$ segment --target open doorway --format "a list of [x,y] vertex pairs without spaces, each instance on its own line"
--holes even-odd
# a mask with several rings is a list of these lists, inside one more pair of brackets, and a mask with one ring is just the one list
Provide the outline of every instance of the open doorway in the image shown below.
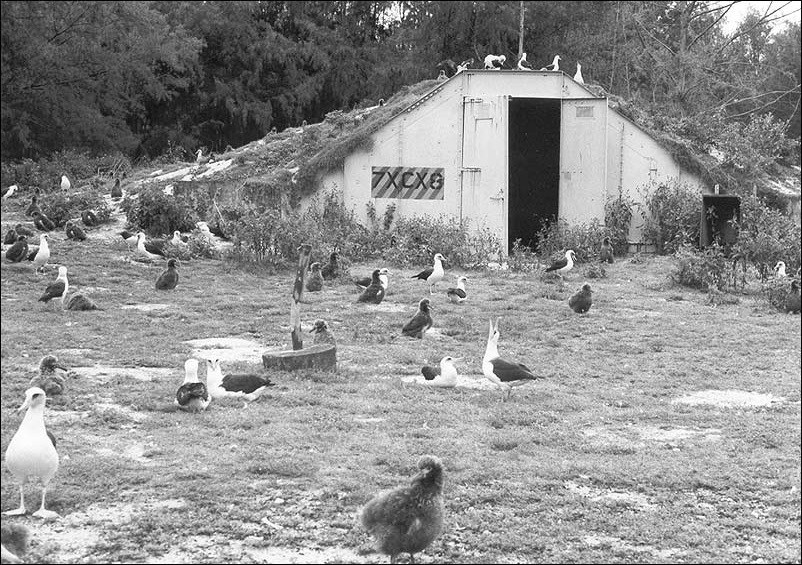
[[560,120],[561,116],[561,104],[559,99],[518,98],[509,100],[509,114],[508,145],[509,149],[508,224],[508,242],[510,251],[516,239],[521,239],[522,244],[534,248],[539,230],[557,218],[559,207]]

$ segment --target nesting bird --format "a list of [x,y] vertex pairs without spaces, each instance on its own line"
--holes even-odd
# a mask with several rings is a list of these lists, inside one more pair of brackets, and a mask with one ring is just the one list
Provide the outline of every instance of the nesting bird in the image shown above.
[[50,397],[63,393],[66,380],[65,375],[57,372],[57,369],[66,372],[70,370],[61,363],[55,355],[48,354],[41,359],[39,365],[39,374],[31,379],[28,387],[38,387],[45,391],[46,395]]
[[123,194],[121,186],[120,178],[116,178],[114,185],[111,190],[111,195],[110,193],[111,198],[116,199],[122,198]]
[[330,254],[328,263],[322,267],[321,272],[324,279],[327,280],[333,279],[339,277],[340,271],[337,252],[335,250]]
[[54,222],[39,210],[35,210],[32,215],[34,224],[37,229],[45,232],[54,230],[56,226]]
[[613,249],[610,240],[610,238],[606,236],[603,240],[603,242],[600,248],[599,257],[600,262],[606,262],[611,264],[614,262],[614,258]]
[[86,234],[81,227],[76,224],[71,220],[68,220],[65,225],[65,232],[67,239],[78,241],[83,241],[87,239]]
[[434,294],[434,290],[437,283],[441,281],[444,277],[444,271],[442,263],[445,259],[443,255],[437,252],[434,257],[434,262],[433,266],[425,269],[416,275],[415,275],[410,278],[424,280],[429,284],[430,294]]
[[11,227],[6,233],[3,240],[3,245],[13,245],[17,240],[18,235],[15,228]]
[[210,403],[211,398],[206,385],[200,382],[198,378],[198,363],[197,359],[191,358],[185,362],[185,375],[183,383],[177,390],[175,402],[181,410],[192,412],[197,412],[204,411]]
[[88,297],[80,293],[75,293],[67,301],[66,309],[73,311],[82,311],[103,310],[96,305],[97,304]]
[[447,289],[447,295],[449,299],[452,303],[462,303],[466,300],[467,296],[465,288],[465,282],[468,280],[466,276],[458,276],[457,281],[457,286]]
[[33,216],[34,212],[41,211],[38,202],[38,196],[35,194],[31,196],[31,201],[26,208],[25,213],[26,216]]
[[581,64],[577,61],[577,69],[573,79],[580,84],[584,84],[584,80],[582,74],[581,68]]
[[182,236],[180,231],[176,230],[173,232],[173,236],[170,240],[169,243],[180,248],[186,247],[188,239],[186,236]]
[[419,303],[418,309],[414,316],[402,327],[402,335],[422,339],[425,332],[433,326],[433,320],[429,310],[433,309],[428,298],[424,298]]
[[504,64],[506,60],[506,55],[494,55],[490,54],[485,57],[484,62],[484,69],[500,70]]
[[314,337],[313,344],[329,344],[336,345],[335,339],[332,333],[329,332],[327,321],[320,319],[315,321],[314,327],[309,332],[315,334]]
[[375,269],[372,274],[372,278],[371,282],[360,295],[357,300],[359,302],[363,302],[375,304],[380,304],[385,295],[385,290],[380,280],[380,269]]
[[323,289],[323,285],[324,279],[321,272],[321,266],[319,262],[315,262],[311,264],[311,272],[309,276],[306,281],[306,290],[314,292],[320,291]]
[[57,278],[54,282],[48,285],[42,295],[38,300],[46,303],[53,299],[57,298],[60,299],[62,310],[64,309],[64,300],[69,287],[67,276],[67,268],[63,266],[60,266]]
[[775,266],[773,270],[776,278],[782,278],[787,276],[786,269],[786,265],[784,261],[778,261]]
[[123,238],[129,248],[132,245],[136,245],[138,242],[138,233],[127,230],[122,231],[117,233]]
[[32,259],[35,269],[38,273],[46,265],[50,258],[50,251],[48,242],[49,236],[45,233],[40,234],[40,243],[37,251],[35,255]]
[[25,400],[19,410],[28,409],[22,422],[7,447],[5,459],[8,469],[20,484],[20,508],[2,513],[6,515],[23,515],[27,512],[24,497],[24,486],[33,476],[42,482],[41,507],[32,515],[44,519],[58,518],[58,514],[45,508],[46,491],[49,483],[55,475],[59,466],[59,457],[57,452],[55,439],[46,429],[44,421],[44,412],[46,400],[45,391],[37,387],[32,387],[25,392]]
[[[380,268],[379,271],[379,281],[386,293],[389,285],[389,270],[386,268]],[[372,276],[368,276],[360,279],[354,279],[355,285],[363,289],[367,287],[372,280]]]
[[92,227],[97,225],[98,221],[96,213],[92,209],[88,209],[81,212],[81,218],[83,223],[88,227]]
[[249,401],[253,401],[263,394],[267,388],[274,385],[267,376],[253,373],[245,374],[230,374],[223,376],[219,359],[207,359],[207,386],[210,396],[215,399],[225,397],[241,397]]
[[14,230],[16,231],[17,235],[24,235],[27,237],[32,237],[36,234],[33,230],[21,223],[19,223],[14,226]]
[[495,324],[490,319],[490,328],[485,352],[482,363],[482,371],[487,379],[507,392],[505,399],[510,396],[513,387],[522,385],[542,377],[535,376],[529,368],[522,364],[501,357],[498,351],[498,342],[500,335],[498,328],[499,319]]
[[64,173],[61,178],[61,187],[62,191],[66,191],[70,190],[71,186],[71,183],[67,176]]
[[568,305],[574,312],[582,314],[588,312],[592,304],[592,291],[590,286],[588,283],[584,283],[580,290],[579,290],[569,298]]
[[15,243],[10,248],[6,250],[5,255],[6,260],[10,262],[20,262],[27,258],[29,247],[26,235],[18,235]]
[[7,199],[11,197],[19,187],[15,184],[9,186],[2,189],[2,197],[3,199]]
[[137,235],[137,255],[141,258],[153,261],[164,257],[164,251],[157,246],[146,241],[146,236],[144,232],[139,232]]
[[415,554],[425,549],[439,536],[443,528],[444,510],[442,491],[444,479],[444,471],[441,461],[436,457],[427,455],[420,458],[418,465],[419,472],[413,477],[408,486],[404,486],[376,495],[362,509],[360,515],[361,525],[375,538],[377,551],[390,556],[391,563],[395,563],[399,553],[409,553],[413,563]]
[[575,254],[573,250],[566,250],[565,256],[552,262],[550,266],[545,270],[548,272],[556,271],[560,277],[570,271],[574,267]]
[[552,63],[540,69],[541,71],[545,71],[549,70],[554,71],[558,71],[560,70],[559,65],[559,61],[561,60],[560,55],[555,55],[555,56]]
[[449,356],[445,356],[441,359],[438,373],[428,378],[424,373],[425,384],[429,386],[445,388],[451,388],[456,386],[458,373],[454,363],[461,359]]
[[160,274],[155,283],[155,288],[158,290],[172,290],[176,288],[179,279],[179,275],[177,271],[178,262],[174,257],[167,260],[167,269]]

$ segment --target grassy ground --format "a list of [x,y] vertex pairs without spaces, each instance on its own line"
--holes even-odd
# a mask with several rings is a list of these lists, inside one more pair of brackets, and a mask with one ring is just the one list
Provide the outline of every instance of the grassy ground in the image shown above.
[[[338,341],[338,371],[333,374],[271,374],[276,386],[257,402],[220,401],[198,416],[175,411],[172,403],[193,338],[236,337],[254,340],[268,349],[289,345],[289,306],[293,272],[271,275],[243,272],[217,260],[184,262],[177,290],[158,294],[152,286],[161,269],[129,261],[124,243],[93,232],[83,244],[52,234],[52,263],[68,266],[71,286],[90,295],[103,312],[61,312],[36,300],[57,269],[39,277],[29,265],[2,264],[2,451],[22,420],[16,411],[41,356],[53,352],[74,371],[64,395],[47,400],[46,423],[59,439],[61,465],[47,502],[63,518],[44,524],[32,517],[3,518],[30,525],[34,536],[29,558],[45,562],[383,562],[385,557],[359,551],[368,541],[353,517],[373,493],[408,481],[421,454],[438,454],[446,466],[446,529],[431,547],[418,556],[423,562],[800,562],[800,317],[773,312],[753,297],[741,296],[738,303],[710,307],[705,294],[669,285],[671,258],[652,258],[636,264],[624,258],[607,268],[607,278],[591,281],[595,303],[587,316],[574,315],[565,302],[584,280],[581,265],[563,287],[536,274],[469,272],[467,304],[449,304],[444,291],[459,273],[447,269],[448,282],[433,299],[436,333],[421,341],[399,336],[426,291],[425,282],[409,279],[418,269],[391,268],[390,291],[381,307],[357,304],[355,288],[345,282],[308,295],[301,314],[308,330],[316,317],[326,318]],[[460,374],[480,378],[489,317],[500,317],[500,353],[526,363],[546,379],[515,390],[510,401],[501,403],[499,391],[483,388],[431,389],[402,380],[446,354],[461,357]],[[749,391],[778,398],[764,407],[680,402],[686,396],[706,390]],[[18,506],[18,488],[3,464],[2,510]],[[22,216],[4,204],[3,230]],[[224,369],[260,369],[257,362],[225,363]],[[150,311],[121,306],[162,303],[167,307]],[[35,507],[39,486],[28,488],[28,507]],[[359,265],[351,272],[365,276],[374,265]]]

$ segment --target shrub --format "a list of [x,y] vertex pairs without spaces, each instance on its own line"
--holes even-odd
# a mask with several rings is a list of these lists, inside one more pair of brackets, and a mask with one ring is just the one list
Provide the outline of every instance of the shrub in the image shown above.
[[698,245],[700,232],[700,214],[701,198],[698,190],[672,179],[659,184],[652,190],[643,186],[640,190],[644,193],[645,212],[642,212],[645,220],[644,236],[656,245],[658,254],[670,254],[676,252],[681,246],[689,244]]
[[82,211],[90,209],[95,212],[98,223],[105,223],[109,221],[111,211],[105,200],[100,196],[89,191],[83,191],[79,193],[66,193],[56,192],[51,194],[45,199],[40,199],[40,207],[43,213],[58,226],[63,226],[67,220],[79,218]]
[[160,187],[151,187],[139,192],[138,197],[133,199],[126,196],[121,205],[129,224],[137,227],[150,235],[157,236],[163,234],[171,234],[176,230],[184,232],[193,230],[199,217],[187,202],[165,194]]
[[131,163],[123,154],[117,153],[102,155],[94,155],[71,150],[65,150],[35,161],[28,159],[16,162],[3,162],[0,171],[0,182],[4,186],[15,183],[23,190],[32,190],[37,188],[47,194],[60,190],[61,175],[66,174],[71,182],[73,191],[85,183],[98,184],[98,178],[111,178],[115,175],[126,175],[131,169]]
[[677,250],[676,255],[677,262],[675,269],[670,276],[673,282],[680,285],[702,290],[708,290],[712,288],[720,291],[735,287],[735,281],[733,263],[725,254],[724,250],[721,246],[714,244],[703,250],[699,251],[689,245],[684,245]]
[[575,251],[577,262],[587,262],[598,255],[599,247],[605,236],[610,235],[608,230],[595,218],[589,222],[574,225],[570,225],[563,219],[552,222],[542,228],[538,234],[538,250],[541,256],[556,258],[562,257],[569,248]]
[[509,269],[513,271],[526,272],[533,271],[539,267],[540,262],[537,255],[528,246],[522,245],[520,237],[514,241],[507,261]]
[[618,254],[626,254],[629,247],[629,232],[633,213],[634,203],[630,197],[621,192],[618,196],[613,198],[608,198],[605,204],[605,223],[614,251],[618,251]]

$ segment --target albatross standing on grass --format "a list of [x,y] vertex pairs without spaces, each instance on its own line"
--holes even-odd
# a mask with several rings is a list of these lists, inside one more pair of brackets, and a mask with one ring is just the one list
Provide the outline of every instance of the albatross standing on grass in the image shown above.
[[434,289],[437,283],[441,281],[444,277],[444,271],[442,263],[445,259],[445,258],[441,253],[436,253],[434,257],[434,262],[433,266],[425,269],[416,275],[415,275],[410,278],[424,280],[429,284],[430,290],[430,294],[434,294]]
[[433,309],[428,298],[424,298],[419,303],[418,309],[416,313],[402,328],[402,335],[422,339],[425,332],[433,326],[433,320],[429,311]]
[[511,395],[512,387],[519,386],[542,377],[535,376],[529,368],[522,364],[502,358],[498,351],[498,341],[500,336],[497,319],[495,326],[491,320],[486,350],[482,362],[482,371],[486,378],[506,391],[505,401]]
[[575,255],[574,251],[570,249],[566,251],[565,256],[552,262],[552,264],[547,268],[545,272],[549,272],[556,271],[558,275],[562,278],[562,275],[570,271],[574,265]]
[[254,373],[242,374],[230,374],[223,376],[219,359],[207,359],[207,388],[212,398],[233,397],[240,397],[251,402],[263,394],[267,388],[275,384],[266,376]]
[[197,359],[191,358],[185,362],[185,375],[183,383],[177,390],[175,402],[181,410],[192,412],[199,412],[205,410],[211,401],[211,397],[206,386],[198,380],[198,363]]
[[45,233],[40,234],[40,242],[39,247],[35,255],[32,259],[36,272],[38,272],[44,268],[50,258],[50,251],[48,243],[49,236]]
[[55,439],[46,429],[44,421],[44,412],[47,394],[41,388],[32,387],[25,392],[25,401],[18,411],[27,410],[24,419],[8,445],[5,458],[7,467],[20,484],[20,507],[14,510],[3,512],[4,515],[24,515],[26,511],[24,495],[24,486],[31,477],[37,477],[42,483],[41,507],[32,515],[44,519],[57,518],[58,514],[45,508],[45,501],[47,486],[58,470],[59,462]]
[[60,265],[57,279],[52,283],[48,285],[39,300],[40,301],[47,303],[52,299],[56,298],[60,299],[62,310],[64,309],[64,300],[69,288],[69,285],[67,277],[67,268]]

